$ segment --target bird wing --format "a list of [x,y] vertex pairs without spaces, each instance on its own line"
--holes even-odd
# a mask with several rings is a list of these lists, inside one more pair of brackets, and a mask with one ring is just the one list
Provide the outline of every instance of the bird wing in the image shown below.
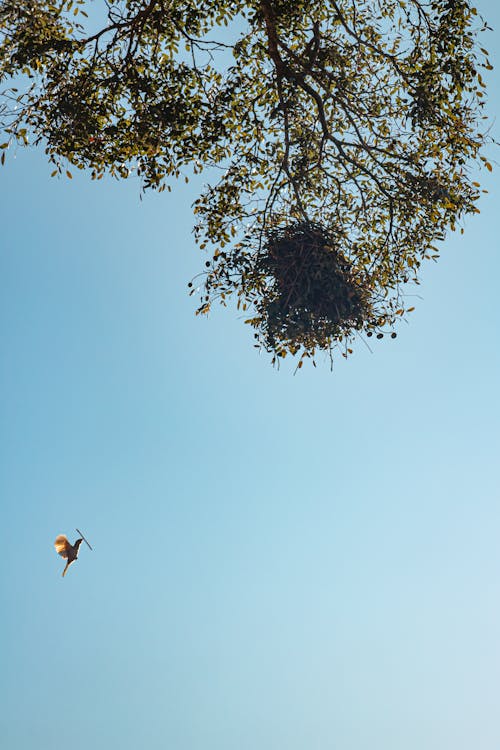
[[71,547],[71,545],[65,535],[59,535],[56,539],[54,543],[55,548],[58,554],[64,558],[68,558],[68,554]]

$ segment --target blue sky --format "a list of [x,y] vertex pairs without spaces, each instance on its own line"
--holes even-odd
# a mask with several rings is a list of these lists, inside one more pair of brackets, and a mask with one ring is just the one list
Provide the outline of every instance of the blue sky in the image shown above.
[[[481,202],[481,215],[467,220],[465,235],[449,235],[438,264],[426,266],[409,326],[400,326],[398,339],[375,342],[372,354],[359,343],[353,356],[330,372],[326,361],[293,377],[290,367],[277,371],[252,346],[252,334],[233,311],[215,310],[208,320],[196,318],[186,284],[206,260],[191,238],[193,186],[179,183],[170,195],[147,194],[141,203],[137,183],[93,182],[80,173],[72,181],[49,179],[50,168],[39,151],[18,151],[0,171],[2,222],[0,294],[0,562],[1,596],[0,743],[10,750],[46,750],[70,739],[72,749],[285,750],[498,750],[500,742],[500,530],[499,451],[498,168],[480,177],[490,192]],[[52,543],[59,532],[74,538],[76,525],[87,535],[95,551],[84,548],[65,579]],[[490,76],[489,113],[498,120],[500,107],[496,72]],[[495,29],[500,28],[500,8],[491,0],[477,4]],[[484,42],[499,66],[497,31]]]

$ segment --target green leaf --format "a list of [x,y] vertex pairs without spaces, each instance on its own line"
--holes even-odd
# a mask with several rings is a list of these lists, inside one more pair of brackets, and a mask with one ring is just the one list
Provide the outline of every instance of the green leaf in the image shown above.
[[[479,183],[471,180],[473,166],[482,160],[490,172],[494,169],[482,152],[489,138],[483,112],[481,68],[491,69],[486,49],[477,44],[473,11],[468,3],[448,3],[453,10],[445,12],[443,3],[366,0],[236,3],[231,0],[169,3],[168,24],[159,4],[136,0],[110,4],[118,13],[86,28],[73,18],[87,2],[37,0],[29,14],[19,12],[20,0],[2,0],[3,55],[0,59],[1,80],[23,79],[23,90],[12,109],[12,88],[0,95],[1,126],[9,141],[43,143],[50,162],[88,172],[95,181],[108,174],[118,179],[138,175],[144,190],[171,191],[173,179],[208,168],[212,179],[194,202],[195,240],[202,250],[210,245],[219,255],[204,273],[198,312],[207,312],[210,304],[236,294],[241,310],[250,309],[257,343],[279,362],[286,352],[299,358],[338,347],[347,354],[360,329],[378,335],[381,320],[390,327],[404,316],[404,288],[416,282],[423,259],[437,260],[436,247],[466,214],[478,213]],[[286,247],[301,227],[329,241],[324,247],[310,236],[282,261],[272,239],[280,236]],[[59,165],[51,175],[73,173]],[[337,310],[327,295],[336,289]],[[313,307],[319,297],[331,305]]]

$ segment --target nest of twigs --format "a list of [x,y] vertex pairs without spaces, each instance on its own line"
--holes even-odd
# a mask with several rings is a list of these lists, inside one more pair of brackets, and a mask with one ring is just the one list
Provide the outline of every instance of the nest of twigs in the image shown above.
[[258,271],[264,275],[267,281],[267,291],[259,306],[260,328],[269,349],[276,350],[282,345],[289,349],[291,344],[295,347],[328,349],[334,343],[350,336],[373,319],[372,291],[367,278],[360,275],[339,248],[339,239],[319,225],[308,223],[298,223],[269,231],[258,261]]

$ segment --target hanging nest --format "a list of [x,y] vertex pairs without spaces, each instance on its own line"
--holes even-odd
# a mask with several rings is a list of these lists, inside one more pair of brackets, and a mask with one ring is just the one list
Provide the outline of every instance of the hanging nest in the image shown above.
[[310,223],[297,223],[288,227],[270,230],[257,263],[257,272],[266,278],[266,292],[257,305],[258,317],[251,321],[260,333],[268,350],[284,354],[285,349],[294,352],[302,346],[305,350],[330,349],[333,344],[351,336],[356,331],[371,323],[374,317],[372,291],[368,279],[357,273],[352,264],[339,249],[339,239],[319,225]]

